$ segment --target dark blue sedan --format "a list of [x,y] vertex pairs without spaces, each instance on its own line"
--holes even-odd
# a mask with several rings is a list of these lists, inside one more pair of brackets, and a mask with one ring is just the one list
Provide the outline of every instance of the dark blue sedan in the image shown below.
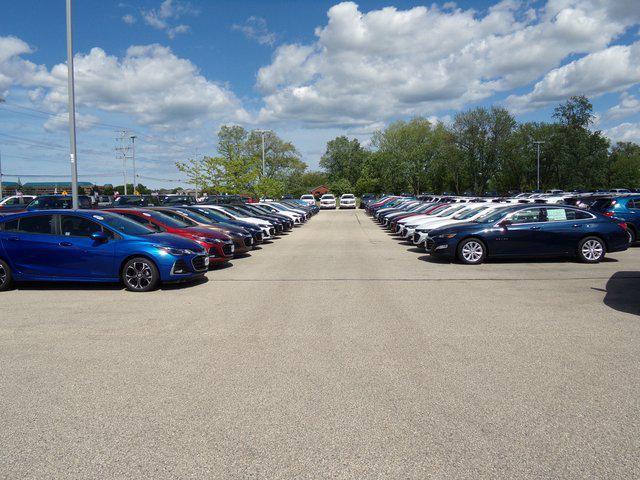
[[443,227],[430,231],[424,246],[432,254],[458,260],[467,264],[481,264],[486,258],[503,257],[531,257],[576,256],[582,261],[588,263],[596,263],[602,260],[607,252],[625,251],[629,245],[625,223],[597,213],[566,206],[544,206],[518,205],[495,210],[472,222]]
[[93,210],[47,210],[10,215],[0,219],[0,290],[10,289],[14,281],[123,282],[127,290],[143,292],[155,289],[162,282],[179,282],[202,277],[208,269],[209,258],[203,248],[194,241],[166,233],[158,233],[117,214]]

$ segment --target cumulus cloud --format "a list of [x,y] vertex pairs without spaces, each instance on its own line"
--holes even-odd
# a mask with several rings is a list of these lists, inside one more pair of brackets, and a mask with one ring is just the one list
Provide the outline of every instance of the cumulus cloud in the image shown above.
[[633,142],[640,143],[640,123],[632,123],[626,122],[606,130],[604,133],[615,142]]
[[246,38],[257,41],[260,45],[272,45],[276,42],[276,37],[275,33],[269,31],[266,20],[260,17],[251,16],[241,24],[236,24],[232,25],[232,30],[239,31],[244,34]]
[[142,10],[141,15],[144,22],[148,25],[156,29],[165,31],[170,39],[174,39],[177,34],[189,32],[190,28],[187,24],[180,24],[174,25],[173,21],[178,19],[186,15],[196,15],[200,12],[190,4],[173,0],[164,0],[157,9]]
[[543,79],[535,84],[533,91],[525,95],[508,97],[507,104],[513,109],[521,111],[534,109],[558,102],[572,95],[583,94],[589,96],[597,96],[607,92],[622,90],[640,82],[640,41],[630,45],[616,45],[574,61],[562,67],[553,70],[546,74]]
[[130,14],[127,14],[122,17],[123,22],[129,25],[132,25],[136,23],[136,19],[134,16]]
[[640,113],[640,99],[637,97],[624,91],[621,95],[619,103],[609,109],[606,113],[607,118],[618,119],[627,117],[635,114]]
[[[246,122],[251,119],[235,95],[225,86],[206,79],[192,62],[175,55],[170,48],[155,44],[129,47],[122,58],[110,55],[100,48],[93,48],[89,53],[75,55],[76,99],[78,106],[129,115],[140,124],[160,128],[199,126],[205,120]],[[34,103],[52,113],[66,112],[67,92],[67,63],[58,64],[49,70],[23,59],[21,55],[32,52],[27,44],[14,37],[0,37],[0,83],[0,87],[8,88],[12,84],[30,89],[29,97]],[[49,130],[57,128],[61,121],[57,116],[44,125]],[[95,118],[85,117],[79,120],[89,127]]]
[[316,41],[310,44],[284,44],[277,49],[271,63],[258,71],[257,86],[263,92],[265,105],[260,114],[261,121],[295,119],[317,125],[361,125],[404,115],[429,115],[442,110],[461,107],[503,92],[528,85],[562,63],[569,55],[588,55],[606,48],[638,19],[632,2],[623,1],[613,6],[605,0],[551,0],[541,9],[532,11],[528,2],[505,0],[494,5],[482,14],[450,5],[445,8],[421,6],[405,10],[390,7],[364,12],[354,2],[344,2],[329,8],[327,24],[316,29]]

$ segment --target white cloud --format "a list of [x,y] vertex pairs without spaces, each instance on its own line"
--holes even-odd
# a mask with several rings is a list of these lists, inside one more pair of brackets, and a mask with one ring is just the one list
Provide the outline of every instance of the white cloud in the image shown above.
[[623,123],[605,131],[604,133],[615,142],[633,142],[640,143],[640,123]]
[[552,69],[558,68],[569,55],[587,55],[604,49],[635,22],[632,3],[624,1],[625,5],[614,7],[604,0],[550,0],[544,8],[532,12],[528,2],[505,0],[494,5],[483,14],[447,5],[448,9],[440,9],[437,5],[400,10],[392,6],[363,13],[354,2],[344,2],[329,8],[327,24],[316,29],[316,41],[309,45],[286,44],[277,48],[271,63],[258,71],[257,86],[263,92],[265,105],[260,114],[261,121],[299,120],[311,125],[362,125],[399,116],[419,114],[430,115],[449,108],[457,108],[531,83]]
[[188,25],[184,24],[173,25],[172,20],[176,20],[186,15],[196,15],[200,12],[188,3],[181,2],[173,0],[164,0],[157,9],[142,10],[141,15],[144,22],[148,25],[156,29],[165,31],[170,39],[174,39],[177,34],[189,32],[190,28]]
[[[76,101],[79,107],[85,107],[132,116],[139,124],[160,128],[186,128],[200,125],[206,121],[220,122],[224,121],[247,122],[251,120],[238,99],[229,89],[202,76],[195,65],[187,59],[177,57],[169,48],[155,44],[151,45],[130,47],[122,58],[110,55],[100,48],[93,48],[88,54],[75,54]],[[50,70],[27,61],[21,56],[32,52],[28,45],[15,37],[0,37],[0,88],[19,86],[30,89],[29,96],[34,103],[52,113],[66,112],[67,92],[67,70],[66,63],[57,64]],[[56,116],[44,126],[50,130],[56,128],[60,121]],[[92,119],[85,116],[84,123],[90,126]]]
[[507,105],[519,111],[530,110],[558,102],[572,95],[582,94],[593,97],[607,92],[620,91],[640,82],[640,41],[630,45],[616,45],[584,57],[547,73],[543,79],[534,85],[533,91],[525,95],[517,96],[510,96],[507,100]]
[[626,92],[622,92],[619,103],[609,109],[606,113],[607,118],[618,119],[630,116],[635,114],[640,113],[640,99],[637,97]]
[[244,23],[232,25],[232,30],[240,31],[248,38],[256,41],[262,45],[272,45],[276,42],[276,37],[275,33],[269,31],[266,20],[260,17],[250,16]]
[[136,19],[134,16],[130,14],[127,14],[122,17],[123,22],[129,25],[132,25],[136,23]]

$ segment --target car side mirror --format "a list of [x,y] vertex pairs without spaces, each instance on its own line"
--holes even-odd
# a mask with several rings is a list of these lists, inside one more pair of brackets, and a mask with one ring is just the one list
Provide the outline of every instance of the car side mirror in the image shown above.
[[499,226],[502,228],[506,228],[511,225],[512,225],[512,221],[510,220],[502,220],[502,221],[498,223],[498,227]]
[[105,243],[107,242],[109,238],[108,236],[105,232],[101,231],[96,231],[98,232],[93,232],[90,237],[94,241],[100,243]]

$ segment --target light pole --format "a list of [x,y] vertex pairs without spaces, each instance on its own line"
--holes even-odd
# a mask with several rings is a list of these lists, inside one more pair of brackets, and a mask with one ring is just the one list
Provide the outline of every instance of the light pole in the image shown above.
[[[3,197],[3,186],[2,181],[3,183],[2,170],[2,161],[1,150],[0,153],[0,201]],[[0,104],[5,102],[4,98],[0,97]]]
[[266,173],[265,152],[265,134],[269,132],[269,130],[257,130],[257,132],[261,134],[262,146],[262,177],[265,177]]
[[535,141],[533,142],[537,147],[537,190],[540,190],[540,146],[546,142],[544,141]]
[[137,193],[137,182],[136,177],[135,156],[135,141],[136,137],[137,136],[133,135],[129,138],[131,138],[132,144],[132,156],[133,178],[133,194],[136,195]]
[[72,17],[71,0],[66,0],[66,15],[67,37],[68,75],[68,101],[69,123],[70,147],[71,178],[72,182],[71,188],[72,194],[72,205],[73,209],[78,209],[78,189],[77,166],[76,143],[75,106],[74,77],[73,54],[72,31]]

